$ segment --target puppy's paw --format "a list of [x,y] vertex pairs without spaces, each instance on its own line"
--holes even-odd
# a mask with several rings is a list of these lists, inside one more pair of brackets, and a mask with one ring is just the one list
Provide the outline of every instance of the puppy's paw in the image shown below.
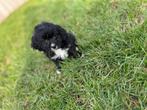
[[82,53],[81,58],[85,57],[84,53],[83,55]]
[[61,74],[61,71],[60,70],[56,70],[57,75],[58,74]]

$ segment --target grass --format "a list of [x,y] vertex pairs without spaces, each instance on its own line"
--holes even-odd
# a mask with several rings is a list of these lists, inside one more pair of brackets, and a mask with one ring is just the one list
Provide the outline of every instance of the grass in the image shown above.
[[[4,22],[0,26],[0,102],[0,109],[3,110],[143,110],[147,109],[147,29],[147,12],[146,1],[132,0],[134,1],[126,0],[127,1],[119,0],[114,1],[106,0],[41,0],[31,0],[13,14]],[[31,37],[34,25],[42,21],[47,21],[59,24],[69,31],[74,31],[76,34],[78,42],[85,56],[82,58],[67,60],[62,65],[62,75],[57,75],[53,64],[41,53],[30,48]]]

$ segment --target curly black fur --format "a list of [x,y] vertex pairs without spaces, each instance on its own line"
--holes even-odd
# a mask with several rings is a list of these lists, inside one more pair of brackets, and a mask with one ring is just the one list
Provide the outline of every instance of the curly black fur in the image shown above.
[[[55,63],[57,67],[57,69],[59,69],[61,68],[59,64],[60,61],[64,59],[60,58],[52,59],[51,58],[56,54],[53,50],[52,52],[52,48],[59,49],[68,49],[68,57],[72,57],[74,58],[78,56],[81,56],[81,52],[79,52],[77,48],[78,48],[78,46],[76,42],[75,36],[72,33],[66,32],[67,31],[60,26],[52,23],[44,22],[43,22],[35,26],[34,31],[32,38],[32,43],[31,45],[33,49],[36,49],[40,51],[43,51],[49,59],[50,59]],[[55,44],[55,47],[52,47],[51,44]]]

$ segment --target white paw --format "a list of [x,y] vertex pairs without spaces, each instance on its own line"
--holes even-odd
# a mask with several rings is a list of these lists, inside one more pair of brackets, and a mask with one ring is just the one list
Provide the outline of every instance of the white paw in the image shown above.
[[57,74],[61,74],[61,71],[57,70],[56,71]]
[[82,53],[81,58],[85,57],[84,53],[83,55]]

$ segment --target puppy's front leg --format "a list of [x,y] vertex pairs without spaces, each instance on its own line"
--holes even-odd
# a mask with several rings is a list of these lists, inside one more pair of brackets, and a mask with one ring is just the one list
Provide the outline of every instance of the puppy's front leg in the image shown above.
[[61,71],[60,61],[56,59],[57,60],[53,60],[53,61],[56,66],[56,71],[58,75],[59,73],[60,75]]

